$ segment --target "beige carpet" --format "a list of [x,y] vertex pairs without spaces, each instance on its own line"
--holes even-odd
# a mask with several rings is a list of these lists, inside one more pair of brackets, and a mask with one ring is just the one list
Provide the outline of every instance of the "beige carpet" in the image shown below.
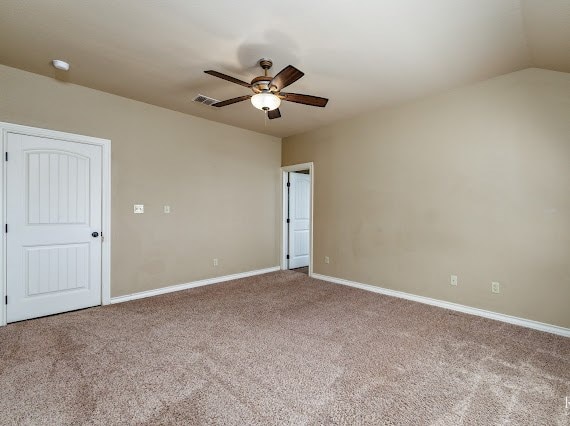
[[285,271],[121,304],[85,310],[13,324],[0,329],[0,424],[217,424],[232,425],[311,424],[494,425],[499,424],[568,425],[570,418],[563,399],[570,394],[570,339],[320,281],[295,272]]

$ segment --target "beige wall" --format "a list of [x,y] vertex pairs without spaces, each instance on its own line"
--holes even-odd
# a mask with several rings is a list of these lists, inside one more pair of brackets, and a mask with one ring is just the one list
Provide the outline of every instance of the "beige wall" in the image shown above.
[[[0,121],[112,139],[112,297],[212,277],[270,267],[278,264],[277,212],[279,196],[280,139],[224,125],[7,67],[0,65]],[[133,215],[133,203],[145,204],[144,215]],[[162,213],[164,204],[171,205],[172,214]],[[219,258],[220,265],[214,269],[211,262],[214,257]]]
[[[563,326],[570,327],[570,74],[534,69],[529,69],[395,108],[377,111],[304,134],[283,139],[282,164],[287,165],[311,161],[315,163],[314,272]],[[500,295],[490,293],[491,281],[499,281],[502,287]],[[450,274],[459,275],[459,287],[449,286]],[[323,256],[330,256],[331,264],[324,264]]]

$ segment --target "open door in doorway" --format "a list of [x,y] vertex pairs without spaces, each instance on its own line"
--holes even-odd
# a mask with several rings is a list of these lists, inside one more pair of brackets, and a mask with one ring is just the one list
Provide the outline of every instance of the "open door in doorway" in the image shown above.
[[289,239],[289,269],[305,268],[309,266],[310,249],[310,200],[311,178],[308,173],[298,172],[289,172],[289,213],[288,229]]
[[283,252],[282,269],[292,269],[309,274],[312,272],[312,196],[313,186],[312,163],[302,164],[302,165],[283,167],[283,231]]

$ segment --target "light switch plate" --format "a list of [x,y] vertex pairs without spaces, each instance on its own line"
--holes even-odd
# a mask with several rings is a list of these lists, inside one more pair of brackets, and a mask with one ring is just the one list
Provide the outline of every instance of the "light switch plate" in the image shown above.
[[169,205],[165,205],[164,208],[164,213],[168,214],[169,212],[170,214],[171,209],[170,211],[170,207]]
[[134,213],[136,214],[140,214],[144,213],[144,205],[135,204],[134,207]]

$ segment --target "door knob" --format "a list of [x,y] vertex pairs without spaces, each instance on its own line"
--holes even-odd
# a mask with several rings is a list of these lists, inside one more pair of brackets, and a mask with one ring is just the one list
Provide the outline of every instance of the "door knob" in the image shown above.
[[98,232],[94,232],[90,235],[92,235],[92,237],[96,238],[100,235],[99,234]]

